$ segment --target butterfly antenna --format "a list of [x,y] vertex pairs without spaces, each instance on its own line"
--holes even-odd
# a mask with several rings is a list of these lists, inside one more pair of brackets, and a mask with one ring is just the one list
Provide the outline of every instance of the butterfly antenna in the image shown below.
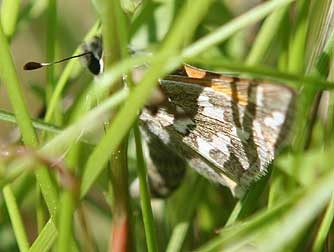
[[35,70],[43,67],[52,65],[60,63],[71,59],[80,57],[84,56],[88,54],[92,54],[93,53],[89,51],[81,54],[68,57],[57,61],[51,62],[30,62],[26,63],[23,67],[24,70]]

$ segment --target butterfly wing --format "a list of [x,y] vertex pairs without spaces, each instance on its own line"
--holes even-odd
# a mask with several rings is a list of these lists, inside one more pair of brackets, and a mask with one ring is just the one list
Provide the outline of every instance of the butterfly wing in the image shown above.
[[[145,132],[146,139],[150,145],[151,139],[159,139],[161,145],[167,148],[161,155],[177,156],[183,159],[198,172],[211,180],[229,187],[235,195],[242,195],[251,182],[265,173],[269,164],[274,158],[276,152],[286,139],[291,123],[295,94],[293,90],[283,85],[252,81],[209,73],[198,78],[177,75],[168,77],[160,81],[160,86],[170,102],[183,112],[186,116],[178,118],[164,108],[160,108],[154,115],[145,109],[141,115],[141,125]],[[156,144],[152,147],[156,149],[162,148]],[[165,165],[170,162],[165,160]]]

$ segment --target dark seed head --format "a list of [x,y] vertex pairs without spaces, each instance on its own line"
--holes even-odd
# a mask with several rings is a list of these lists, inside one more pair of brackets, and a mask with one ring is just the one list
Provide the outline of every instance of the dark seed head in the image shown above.
[[40,63],[36,62],[29,62],[25,64],[23,68],[25,70],[33,70],[38,69],[44,66]]

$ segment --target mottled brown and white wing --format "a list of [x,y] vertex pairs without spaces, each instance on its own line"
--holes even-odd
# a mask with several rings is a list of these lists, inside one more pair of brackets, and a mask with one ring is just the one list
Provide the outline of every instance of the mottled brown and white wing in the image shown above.
[[[209,77],[195,78],[184,76],[170,76],[160,81],[160,85],[163,91],[173,105],[187,116],[177,117],[162,107],[154,115],[148,110],[144,110],[140,116],[142,128],[144,132],[150,149],[154,148],[157,153],[164,146],[162,155],[169,157],[158,165],[163,170],[167,167],[171,167],[175,156],[185,161],[198,172],[211,180],[229,187],[235,195],[241,196],[253,180],[266,173],[267,167],[273,160],[278,149],[286,139],[290,130],[295,94],[293,90],[283,85],[222,76],[213,74]],[[176,165],[173,169],[180,171],[185,168],[178,169]],[[172,172],[168,175],[172,177]]]

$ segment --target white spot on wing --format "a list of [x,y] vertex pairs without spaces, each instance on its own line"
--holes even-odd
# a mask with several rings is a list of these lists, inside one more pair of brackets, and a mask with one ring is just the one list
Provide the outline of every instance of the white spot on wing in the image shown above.
[[202,114],[213,119],[215,119],[221,121],[222,121],[224,116],[224,109],[211,106],[212,107],[204,107]]
[[264,120],[264,124],[269,127],[275,128],[280,126],[284,123],[285,117],[282,112],[274,112],[273,111],[272,116],[267,116]]
[[167,145],[168,144],[171,142],[169,133],[160,125],[155,123],[150,122],[146,125],[148,125],[149,130],[157,136],[158,136],[161,141],[165,144]]
[[224,113],[224,109],[217,107],[214,106],[210,101],[208,96],[206,95],[201,95],[197,98],[198,106],[203,107],[203,112],[201,113],[205,116],[221,121],[223,120]]
[[270,158],[273,157],[274,153],[274,151],[272,147],[271,147],[269,143],[268,145],[262,131],[261,125],[259,122],[255,121],[254,120],[253,125],[254,137],[256,141],[257,147],[258,156],[260,161],[260,166],[259,164],[260,170],[262,170],[266,167],[263,166],[267,163],[268,163],[268,159],[272,159]]
[[185,134],[189,131],[190,127],[191,126],[195,126],[195,122],[189,118],[179,118],[181,119],[176,119],[173,125],[173,126],[175,129],[177,131],[183,134]]
[[209,97],[206,95],[200,95],[197,99],[199,105],[203,106],[204,104],[204,106],[208,104],[210,104],[209,101]]
[[199,151],[201,152],[203,156],[209,157],[209,155],[210,151],[214,149],[212,145],[207,141],[202,139],[203,138],[197,137],[196,139]]
[[213,138],[212,145],[217,149],[225,154],[229,156],[229,152],[228,147],[231,143],[230,142],[230,138],[227,136],[221,133],[218,133],[217,137]]
[[262,86],[258,86],[257,88],[256,101],[256,105],[259,107],[263,107],[263,88]]
[[[231,143],[230,138],[222,133],[218,133],[217,135],[212,137],[212,141],[207,140],[200,137],[197,137],[196,139],[198,147],[198,149],[202,156],[212,160],[212,161],[217,162],[217,160],[214,160],[209,152],[215,150],[221,152],[224,156],[224,160],[226,157],[226,161],[229,158],[230,154],[230,152],[228,148]],[[218,164],[222,166],[222,163]]]

